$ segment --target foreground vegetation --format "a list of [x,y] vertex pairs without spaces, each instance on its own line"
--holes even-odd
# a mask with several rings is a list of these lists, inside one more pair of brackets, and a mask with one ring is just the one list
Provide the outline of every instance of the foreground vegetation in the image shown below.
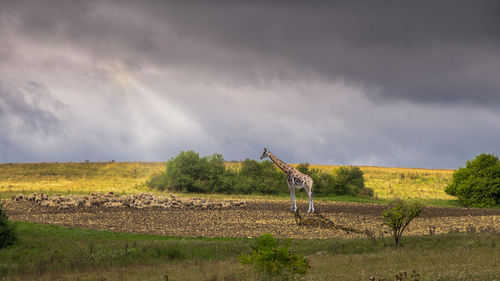
[[[181,238],[146,235],[115,233],[104,231],[73,229],[63,227],[30,223],[17,223],[19,242],[0,251],[0,274],[6,280],[163,280],[163,275],[168,275],[169,280],[258,280],[251,267],[242,266],[237,258],[242,254],[251,254],[256,239]],[[309,259],[311,268],[305,277],[306,280],[368,280],[372,276],[378,279],[395,280],[394,275],[406,272],[409,277],[414,271],[420,275],[420,280],[497,280],[500,273],[500,265],[497,259],[491,258],[500,256],[500,234],[471,232],[439,235],[412,236],[404,237],[399,248],[394,247],[391,238],[327,239],[311,239],[279,240],[279,245],[289,245],[290,252],[304,255]]]
[[9,220],[6,212],[3,207],[3,205],[0,201],[0,249],[6,247],[15,243],[17,239],[17,234],[16,232],[15,227]]

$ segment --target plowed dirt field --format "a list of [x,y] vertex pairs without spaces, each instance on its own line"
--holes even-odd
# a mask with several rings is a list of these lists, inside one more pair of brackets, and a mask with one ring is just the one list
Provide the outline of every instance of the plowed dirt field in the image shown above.
[[[123,232],[192,237],[256,237],[264,233],[270,233],[279,238],[315,238],[356,237],[365,236],[366,230],[377,236],[389,235],[387,227],[382,226],[381,213],[385,206],[373,204],[326,202],[315,202],[316,214],[300,213],[304,222],[327,221],[338,227],[319,226],[313,223],[298,225],[293,213],[288,212],[289,201],[269,201],[263,200],[247,201],[244,207],[213,210],[179,209],[160,210],[156,209],[131,209],[88,207],[59,210],[55,208],[44,207],[28,202],[4,201],[10,219],[17,221],[34,222],[72,227]],[[409,235],[429,235],[432,230],[435,234],[462,231],[500,231],[500,209],[476,209],[429,207],[424,209],[420,217],[414,220],[405,233]],[[299,210],[307,211],[307,202],[298,202]],[[345,231],[350,229],[355,231]]]

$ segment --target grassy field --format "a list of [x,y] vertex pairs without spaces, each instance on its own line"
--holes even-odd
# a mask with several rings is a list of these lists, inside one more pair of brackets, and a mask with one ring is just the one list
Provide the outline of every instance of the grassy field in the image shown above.
[[[194,238],[161,236],[80,229],[16,221],[19,237],[18,243],[0,251],[0,280],[163,280],[167,274],[169,280],[259,280],[250,267],[240,265],[238,255],[251,251],[255,238]],[[391,237],[308,239],[296,239],[292,241],[290,250],[309,257],[311,268],[303,280],[369,280],[372,276],[377,280],[397,280],[395,275],[408,276],[398,280],[414,280],[411,275],[419,274],[418,280],[500,280],[500,263],[496,257],[500,257],[500,232],[475,230],[466,232],[434,235],[404,236],[401,248],[394,248]],[[111,191],[122,194],[149,192],[160,193],[146,187],[144,183],[152,175],[165,169],[164,163],[119,162],[105,163],[64,163],[0,164],[0,198],[6,198],[18,193],[85,194],[92,192],[104,193]],[[442,191],[451,179],[453,170],[436,170],[374,167],[360,167],[364,173],[366,187],[372,188],[376,195],[376,199],[363,199],[347,197],[321,198],[317,200],[329,200],[383,202],[396,196],[407,198],[419,198],[432,205],[449,205],[453,200]],[[209,194],[215,198],[259,198],[289,201],[288,196],[239,196],[217,195]],[[312,165],[311,166],[331,173],[337,166]]]
[[70,162],[68,163],[40,163],[18,164],[0,164],[0,192],[5,198],[11,194],[22,193],[30,193],[34,192],[52,194],[56,193],[65,194],[79,194],[92,192],[101,193],[112,191],[116,193],[127,193],[152,192],[144,184],[147,179],[153,174],[161,172],[165,169],[165,164],[160,162],[110,162],[74,163]]
[[[165,165],[161,162],[104,162],[92,163],[44,163],[22,164],[0,164],[0,198],[5,198],[17,193],[30,193],[35,192],[52,194],[56,193],[65,194],[86,194],[90,192],[98,192],[102,193],[112,191],[116,193],[122,193],[157,192],[146,187],[144,183],[151,175],[164,171]],[[454,199],[443,191],[445,187],[451,180],[453,170],[411,169],[405,168],[369,167],[360,167],[364,173],[365,185],[374,190],[376,199],[390,199],[394,197],[424,199],[430,202],[436,199],[436,205]],[[330,173],[339,166],[311,165],[310,168],[316,168]],[[238,163],[229,163],[226,165],[237,169]],[[357,199],[346,197],[337,199],[348,201]]]
[[[166,274],[170,280],[258,280],[251,268],[241,266],[236,258],[242,253],[249,253],[256,239],[180,238],[148,235],[116,233],[104,231],[74,229],[57,226],[28,223],[17,223],[20,242],[0,252],[0,276],[7,280],[162,280]],[[396,280],[394,276],[406,272],[408,276],[415,272],[420,275],[419,280],[497,280],[500,273],[500,265],[495,257],[500,257],[500,233],[468,233],[403,237],[401,248],[395,248],[390,238],[324,239],[296,239],[292,241],[290,251],[304,255],[310,259],[311,268],[304,280],[369,280],[370,275],[378,279]],[[413,280],[408,277],[401,280]]]
[[[367,166],[361,166],[360,168],[363,172],[366,186],[373,189],[376,197],[385,199],[389,199],[394,197],[407,198],[434,199],[442,199],[446,200],[454,198],[445,193],[444,189],[451,181],[454,170],[426,169],[404,168],[375,167]],[[331,172],[340,166],[316,165],[311,165],[310,168],[316,168],[327,172]]]

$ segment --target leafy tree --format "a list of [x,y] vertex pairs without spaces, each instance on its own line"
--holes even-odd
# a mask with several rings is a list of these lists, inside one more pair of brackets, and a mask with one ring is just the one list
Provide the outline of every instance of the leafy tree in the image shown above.
[[355,195],[373,196],[373,191],[365,187],[364,182],[363,173],[360,168],[355,166],[347,167],[339,167],[333,174],[326,173],[318,169],[310,169],[308,163],[302,163],[297,166],[298,170],[308,175],[313,179],[315,194],[320,195]]
[[167,188],[175,190],[189,192],[196,192],[201,189],[201,180],[205,178],[206,171],[203,171],[203,164],[200,159],[199,154],[193,151],[182,151],[174,158],[169,160],[166,165],[166,172]]
[[239,257],[241,263],[249,265],[253,265],[255,270],[265,279],[270,280],[275,278],[279,278],[285,280],[289,280],[298,274],[305,275],[310,267],[308,259],[298,254],[290,253],[288,249],[291,243],[289,243],[283,247],[278,247],[278,241],[270,234],[264,234],[257,238],[256,245],[252,253],[248,255],[244,254]]
[[308,175],[312,178],[314,183],[313,186],[314,193],[317,195],[342,195],[346,194],[346,190],[343,190],[336,185],[335,179],[333,175],[324,172],[318,169],[309,169],[309,163],[301,163],[297,166],[297,170],[303,173]]
[[221,188],[224,181],[224,176],[226,176],[226,169],[224,163],[224,159],[221,154],[214,154],[210,156],[200,157],[199,154],[193,151],[182,151],[175,157],[166,162],[166,169],[165,173],[153,176],[146,184],[151,187],[157,188],[162,190],[167,189],[186,192],[211,192],[216,191]]
[[286,193],[288,190],[285,178],[287,176],[280,171],[269,161],[258,162],[254,160],[246,159],[241,163],[241,167],[238,176],[239,181],[236,184],[235,188],[237,192],[246,193],[254,193],[273,194]]
[[8,246],[13,244],[17,239],[17,235],[15,230],[15,226],[11,223],[9,222],[8,217],[5,210],[3,208],[3,204],[0,203],[0,249]]
[[395,245],[398,246],[402,235],[404,231],[409,224],[414,218],[419,216],[422,210],[421,204],[415,202],[411,203],[400,199],[394,199],[390,204],[388,208],[384,210],[382,215],[384,223],[390,228],[395,241]]
[[320,195],[342,195],[346,194],[346,189],[342,188],[342,187],[337,185],[336,181],[334,176],[328,173],[323,172],[318,169],[313,169],[310,171],[310,175],[313,179],[314,183],[313,187],[316,191],[315,190],[315,194]]
[[348,194],[355,195],[359,194],[361,190],[365,189],[363,174],[359,167],[353,166],[348,167],[339,167],[335,173],[336,185],[343,188],[347,189],[346,192]]
[[309,168],[310,164],[308,163],[301,163],[297,165],[296,169],[300,171],[302,173],[310,175],[309,174],[309,170],[310,172]]
[[453,173],[452,183],[445,188],[445,192],[450,195],[457,197],[461,205],[465,206],[484,207],[489,207],[500,204],[500,163],[499,158],[491,154],[480,154],[475,159],[467,161],[464,168],[461,167]]
[[[286,175],[281,171],[270,161],[259,162],[249,159],[242,160],[240,169],[234,170],[226,168],[223,156],[219,154],[201,157],[195,151],[182,151],[175,157],[166,162],[166,170],[162,173],[154,175],[146,182],[147,186],[162,190],[166,189],[183,192],[209,192],[247,194],[253,193],[268,194],[287,194],[289,190],[286,181]],[[357,195],[361,194],[366,195],[364,185],[363,174],[358,167],[339,168],[334,175],[322,171],[318,169],[309,169],[309,163],[303,163],[298,165],[297,169],[302,172],[311,176],[314,182],[314,192],[318,195],[341,195],[348,194]]]
[[207,161],[204,163],[206,171],[205,170],[205,175],[207,182],[205,185],[205,190],[202,192],[211,192],[218,191],[218,188],[222,186],[222,178],[226,175],[225,160],[221,154],[216,153],[202,158],[201,161]]

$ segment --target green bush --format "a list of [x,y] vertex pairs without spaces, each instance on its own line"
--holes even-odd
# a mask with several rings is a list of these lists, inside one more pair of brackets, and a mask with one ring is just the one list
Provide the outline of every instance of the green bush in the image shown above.
[[[270,161],[259,162],[249,159],[242,160],[240,169],[232,170],[225,167],[224,160],[221,154],[214,154],[210,156],[201,157],[195,151],[182,151],[175,157],[166,162],[166,169],[163,173],[154,175],[146,182],[147,186],[161,190],[170,190],[184,192],[195,192],[204,193],[213,192],[231,194],[271,194],[276,195],[290,193],[286,181],[286,174],[281,171]],[[323,196],[334,195],[357,195],[370,196],[374,194],[364,187],[363,172],[357,167],[340,167],[333,175],[317,169],[309,169],[309,164],[303,163],[298,165],[297,169],[302,172],[311,176],[314,182],[313,188],[315,195]]]
[[482,207],[489,207],[500,204],[500,163],[499,158],[491,154],[481,154],[474,159],[466,162],[466,166],[463,168],[461,167],[453,174],[452,183],[445,188],[445,192],[450,195],[457,197],[461,205],[465,206]]
[[296,274],[305,275],[310,267],[309,264],[309,260],[301,255],[290,253],[288,249],[290,243],[289,243],[283,247],[278,247],[278,241],[270,234],[265,234],[257,238],[256,246],[255,246],[251,254],[244,254],[239,257],[239,259],[242,264],[253,265],[253,266],[257,273],[261,275],[262,279],[269,280],[276,278],[287,280],[293,279]]
[[422,209],[422,205],[416,202],[411,203],[400,199],[395,199],[390,203],[389,207],[384,210],[382,215],[385,226],[386,225],[391,229],[393,237],[395,241],[395,245],[398,246],[402,235],[404,231],[411,221],[416,217],[420,215]]
[[151,176],[151,177],[146,183],[146,184],[148,187],[157,189],[161,190],[165,190],[167,188],[168,184],[167,178],[165,174],[166,173],[158,173],[160,174],[155,174]]
[[185,192],[197,192],[202,193],[213,192],[231,194],[235,193],[240,194],[260,193],[261,194],[273,194],[288,193],[288,188],[286,182],[286,175],[280,171],[269,161],[258,162],[254,160],[247,159],[241,162],[241,168],[237,171],[225,168],[224,159],[221,154],[214,154],[210,156],[200,157],[199,154],[193,151],[182,151],[175,158],[171,158],[166,164],[166,168],[165,172],[154,175],[146,182],[147,186],[161,190],[171,190]]
[[241,167],[237,175],[238,179],[234,189],[235,193],[250,193],[273,194],[288,193],[288,187],[286,183],[286,175],[276,168],[273,163],[268,161],[258,162],[254,160],[247,159],[241,162]]
[[9,222],[8,217],[5,210],[3,208],[3,204],[0,203],[0,249],[8,246],[13,244],[17,239],[17,235],[15,230],[15,226],[11,223]]
[[166,169],[165,173],[153,176],[146,184],[150,187],[156,188],[162,190],[168,189],[177,191],[188,192],[199,192],[203,193],[210,192],[216,192],[223,188],[224,178],[226,175],[226,169],[224,163],[224,158],[219,154],[214,154],[210,156],[200,157],[199,154],[193,151],[182,151],[175,157],[166,162]]
[[340,167],[336,170],[335,175],[336,182],[337,186],[341,186],[347,190],[347,194],[356,195],[360,193],[365,187],[364,182],[363,173],[358,167],[352,166],[350,167]]
[[309,169],[309,163],[302,163],[297,166],[298,170],[310,176],[314,182],[313,188],[316,195],[322,196],[335,195],[352,195],[356,196],[360,195],[369,197],[373,196],[373,191],[370,189],[365,187],[364,182],[363,173],[360,168],[355,166],[347,167],[340,167],[336,169],[333,175],[324,172],[318,169]]

